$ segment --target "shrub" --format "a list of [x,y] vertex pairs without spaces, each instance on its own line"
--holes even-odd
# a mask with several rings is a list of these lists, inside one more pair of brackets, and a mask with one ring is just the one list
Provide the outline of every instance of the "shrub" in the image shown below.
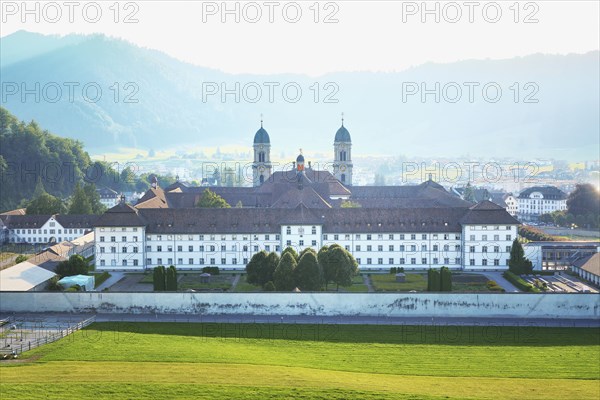
[[208,266],[202,268],[202,273],[208,273],[212,275],[219,275],[220,273],[219,267],[215,266]]
[[263,288],[265,292],[266,291],[267,291],[271,292],[276,290],[274,283],[271,281],[270,281],[266,283]]
[[403,273],[405,272],[404,267],[399,267],[397,270],[398,273]]
[[540,291],[539,289],[530,284],[525,281],[519,276],[509,271],[505,271],[502,276],[519,289],[525,292],[539,293]]
[[392,274],[396,274],[398,269],[396,268],[398,267],[391,267],[389,273]]
[[21,255],[23,254],[19,255],[18,255],[15,260],[15,263],[18,264],[27,260],[29,258],[25,255]]
[[491,291],[505,292],[505,290],[497,284],[498,283],[492,280],[488,280],[486,283],[486,287]]

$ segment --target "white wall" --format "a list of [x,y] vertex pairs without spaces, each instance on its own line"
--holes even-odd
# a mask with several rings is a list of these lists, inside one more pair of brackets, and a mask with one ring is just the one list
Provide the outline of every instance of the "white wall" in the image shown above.
[[560,318],[598,318],[600,314],[600,305],[595,294],[432,294],[428,293],[408,294],[377,293],[373,294],[333,293],[110,293],[95,292],[73,293],[31,292],[0,292],[0,312],[87,312],[110,313],[188,313],[208,315],[297,315],[350,316],[355,315],[396,317],[400,316],[425,317],[436,316],[473,317],[477,318],[486,317]]

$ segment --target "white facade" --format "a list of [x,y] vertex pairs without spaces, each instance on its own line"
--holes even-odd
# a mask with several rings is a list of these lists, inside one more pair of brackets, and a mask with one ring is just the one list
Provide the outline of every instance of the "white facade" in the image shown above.
[[461,232],[425,233],[324,233],[321,225],[315,224],[301,225],[280,225],[280,233],[248,234],[165,234],[145,233],[144,227],[96,227],[96,267],[100,270],[142,270],[160,265],[174,265],[179,269],[200,269],[206,266],[217,266],[222,269],[232,269],[243,270],[251,257],[260,250],[280,253],[286,246],[293,246],[298,253],[309,246],[317,252],[324,245],[340,244],[353,254],[362,270],[386,270],[392,267],[419,270],[446,266],[455,270],[507,270],[511,244],[517,234],[517,225],[465,225]]
[[35,244],[55,242],[70,241],[78,238],[91,231],[91,229],[81,228],[64,228],[56,219],[53,215],[44,224],[38,228],[17,228],[8,230],[8,241],[11,243],[22,243]]
[[544,197],[543,193],[535,191],[526,197],[518,196],[518,215],[525,219],[531,219],[536,218],[543,214],[551,213],[555,211],[560,211],[567,210],[567,204],[566,199],[549,199]]
[[512,195],[508,195],[504,200],[507,206],[506,209],[508,213],[512,216],[517,216],[519,209],[519,204],[517,198]]

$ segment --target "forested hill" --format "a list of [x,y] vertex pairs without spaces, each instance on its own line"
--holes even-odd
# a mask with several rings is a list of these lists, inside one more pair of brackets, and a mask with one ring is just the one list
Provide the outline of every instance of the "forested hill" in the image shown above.
[[47,193],[62,199],[69,197],[73,192],[76,184],[81,182],[94,183],[97,187],[106,186],[118,191],[135,190],[146,190],[149,185],[149,176],[135,177],[130,170],[118,171],[108,164],[91,160],[82,143],[76,140],[59,137],[43,129],[34,121],[27,123],[20,121],[5,109],[0,106],[0,212],[26,206],[28,201],[32,199],[36,185],[40,181]]

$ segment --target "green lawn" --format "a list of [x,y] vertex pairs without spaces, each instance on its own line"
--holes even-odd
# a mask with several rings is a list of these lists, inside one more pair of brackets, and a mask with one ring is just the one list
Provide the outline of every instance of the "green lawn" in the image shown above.
[[254,285],[246,282],[246,275],[242,275],[244,276],[241,276],[236,286],[233,290],[235,292],[261,292],[262,290],[263,289],[259,286]]
[[452,292],[492,292],[486,285],[488,278],[483,275],[479,274],[459,273],[452,273]]
[[137,323],[96,323],[69,337],[23,354],[21,362],[0,363],[0,391],[2,398],[19,399],[57,398],[66,399],[190,398],[265,399],[285,398],[320,399],[595,399],[600,397],[600,334],[597,329],[482,327],[436,327],[332,325]]
[[210,276],[209,283],[202,283],[201,280],[200,273],[184,273],[186,274],[180,278],[178,285],[178,290],[186,290],[190,289],[199,290],[221,290],[225,291],[231,289],[234,277],[232,274],[222,275],[214,275]]
[[112,275],[105,271],[101,273],[92,273],[93,276],[94,274],[95,280],[95,288],[96,288],[106,281]]
[[405,291],[407,292],[412,290],[419,291],[425,291],[427,288],[427,281],[426,274],[418,273],[406,273],[406,281],[403,283],[396,282],[395,274],[371,274],[371,282],[376,291]]

